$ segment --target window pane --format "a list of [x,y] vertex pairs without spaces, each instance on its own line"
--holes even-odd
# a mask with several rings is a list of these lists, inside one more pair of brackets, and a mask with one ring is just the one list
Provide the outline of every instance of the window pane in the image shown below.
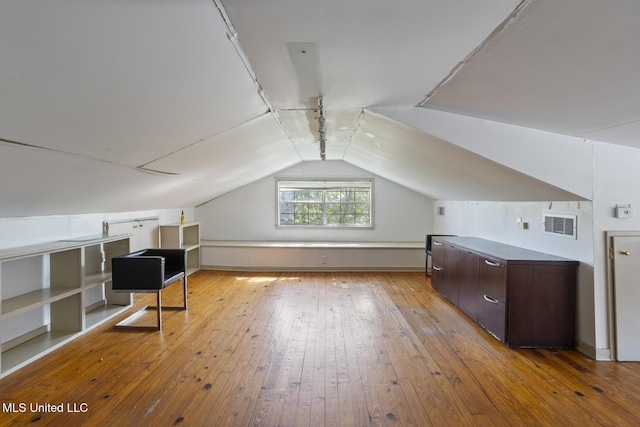
[[327,224],[332,225],[338,225],[342,223],[341,220],[341,216],[339,215],[328,215],[327,218]]
[[293,191],[280,191],[280,201],[282,202],[286,201],[290,201],[294,200],[294,196],[295,192]]
[[[326,208],[327,217],[339,218],[341,213],[341,205],[339,204],[328,204],[327,203]],[[338,222],[334,222],[337,220],[334,220],[330,223],[339,223],[339,219]]]
[[369,218],[368,216],[358,215],[356,217],[356,224],[361,225],[367,225],[369,222]]
[[284,202],[286,203],[281,203],[280,208],[280,213],[282,214],[286,214],[293,213],[294,211],[294,204],[289,202]]
[[367,190],[367,192],[363,191],[359,191],[355,192],[355,201],[360,202],[369,202],[369,198],[370,194]]
[[286,181],[280,180],[278,184],[279,214],[278,225],[341,226],[371,226],[371,181],[351,181],[351,186],[349,180],[335,181]]
[[326,201],[329,202],[335,202],[340,201],[340,191],[336,190],[331,190],[333,191],[327,191],[326,196]]
[[292,214],[281,214],[280,217],[280,224],[283,225],[290,225],[294,224],[294,215]]

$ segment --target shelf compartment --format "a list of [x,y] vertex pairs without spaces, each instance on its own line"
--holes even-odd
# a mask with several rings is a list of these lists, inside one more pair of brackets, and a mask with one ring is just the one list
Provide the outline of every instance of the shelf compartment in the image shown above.
[[200,223],[188,223],[186,224],[174,224],[160,225],[161,245],[162,248],[180,248],[189,250],[189,248],[200,246]]
[[2,353],[2,376],[29,363],[47,353],[61,346],[78,335],[77,331],[50,331],[36,337]]
[[106,304],[106,303],[86,313],[86,317],[85,326],[87,330],[97,326],[121,313],[130,308],[130,305],[126,305]]
[[50,253],[50,288],[80,288],[82,280],[81,273],[81,259],[82,257],[81,248],[77,248],[58,252]]
[[190,245],[200,245],[200,230],[199,223],[195,223],[193,224],[187,224],[182,226],[182,232],[183,234],[182,239],[182,243],[183,247]]
[[111,258],[129,252],[129,235],[114,236],[94,236],[65,241],[60,241],[0,251],[0,284],[4,298],[0,303],[0,323],[4,332],[0,364],[0,377],[3,377],[80,335],[89,328],[94,327],[127,309],[132,303],[131,293],[115,294],[111,292]]
[[84,285],[85,288],[89,288],[109,282],[112,280],[112,275],[110,271],[101,272],[96,274],[85,276]]
[[0,319],[4,319],[44,305],[53,303],[75,295],[80,295],[82,289],[70,288],[47,288],[24,294],[2,301],[0,312]]
[[91,245],[84,248],[84,259],[83,263],[84,267],[84,274],[85,278],[84,283],[87,284],[88,279],[94,276],[99,275],[104,271],[105,261],[105,255],[102,244],[98,243],[98,244]]
[[192,250],[187,252],[187,276],[194,273],[200,269],[200,248],[198,247]]
[[200,223],[174,224],[160,225],[161,247],[169,249],[173,248],[186,250],[187,254],[187,276],[194,273],[200,269]]

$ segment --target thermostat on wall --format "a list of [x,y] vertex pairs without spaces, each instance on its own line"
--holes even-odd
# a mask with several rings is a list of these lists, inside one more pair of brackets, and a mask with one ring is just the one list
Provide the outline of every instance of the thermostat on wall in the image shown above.
[[617,205],[616,208],[616,217],[620,219],[628,219],[633,218],[633,211],[631,207],[631,205],[621,206]]

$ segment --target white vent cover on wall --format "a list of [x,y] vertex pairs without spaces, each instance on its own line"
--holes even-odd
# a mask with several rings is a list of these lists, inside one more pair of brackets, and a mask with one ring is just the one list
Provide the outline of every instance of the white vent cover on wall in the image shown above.
[[545,233],[556,235],[556,236],[577,239],[577,215],[554,214],[548,213],[550,214],[544,214],[544,229]]

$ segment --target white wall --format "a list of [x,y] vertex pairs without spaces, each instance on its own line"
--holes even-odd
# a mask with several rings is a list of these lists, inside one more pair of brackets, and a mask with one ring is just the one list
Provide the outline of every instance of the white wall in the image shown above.
[[[164,210],[142,211],[118,213],[86,214],[80,215],[60,215],[11,218],[0,218],[0,249],[18,247],[98,234],[102,234],[102,223],[106,220],[116,220],[153,217],[159,217],[160,224],[173,223],[179,222],[181,209],[166,209]],[[195,208],[184,208],[185,216],[188,221],[192,221],[195,216]]]
[[425,196],[382,178],[374,175],[374,217],[375,227],[371,229],[313,229],[297,228],[289,229],[276,227],[276,177],[305,178],[328,178],[373,177],[370,173],[342,161],[305,162],[258,181],[217,198],[196,208],[197,219],[201,222],[202,240],[267,241],[424,241],[424,236],[431,230],[432,224],[433,200]]
[[[596,142],[595,146],[594,175],[594,201],[593,205],[594,213],[594,249],[595,255],[594,272],[596,309],[596,341],[599,347],[603,348],[608,347],[610,338],[609,334],[607,296],[607,257],[605,232],[610,231],[636,231],[640,230],[640,197],[640,149]],[[614,209],[617,204],[630,204],[636,211],[633,219],[619,219],[615,217]]]

